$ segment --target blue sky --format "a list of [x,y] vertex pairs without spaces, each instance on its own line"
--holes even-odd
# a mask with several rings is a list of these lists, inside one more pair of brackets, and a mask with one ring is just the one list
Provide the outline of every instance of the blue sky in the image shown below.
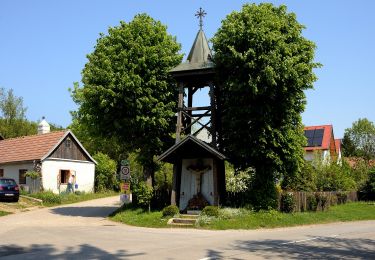
[[[82,68],[87,61],[86,55],[92,52],[99,34],[107,32],[108,27],[118,25],[120,20],[129,21],[137,14],[144,12],[168,26],[169,33],[176,36],[178,41],[182,44],[182,52],[188,53],[198,29],[198,23],[194,15],[201,6],[207,13],[204,23],[204,29],[208,38],[212,37],[220,26],[222,20],[232,11],[239,10],[246,1],[234,0],[179,1],[165,0],[156,1],[144,0],[90,0],[38,1],[0,0],[0,87],[13,88],[16,95],[24,97],[24,104],[28,107],[27,118],[31,120],[38,120],[45,115],[48,121],[64,126],[70,125],[71,119],[69,111],[77,109],[68,91],[75,81],[80,81]],[[315,42],[317,46],[316,60],[324,66],[315,72],[319,78],[315,85],[315,90],[307,91],[307,106],[303,118],[304,125],[333,124],[336,137],[342,137],[345,129],[351,126],[352,122],[363,117],[375,122],[374,80],[375,68],[375,17],[372,13],[375,9],[375,1],[369,0],[348,1],[344,0],[317,0],[305,1],[296,0],[292,1],[269,1],[277,5],[285,4],[290,12],[296,13],[298,21],[307,27],[303,33],[305,37]]]

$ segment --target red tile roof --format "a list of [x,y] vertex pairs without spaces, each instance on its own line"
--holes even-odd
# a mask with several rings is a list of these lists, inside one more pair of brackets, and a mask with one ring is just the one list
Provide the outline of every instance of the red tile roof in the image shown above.
[[304,127],[304,130],[309,130],[324,129],[324,132],[321,146],[308,147],[304,147],[305,152],[306,151],[319,150],[328,150],[330,147],[330,141],[332,136],[333,130],[333,129],[332,125],[322,125],[318,126],[310,126]]
[[0,140],[0,164],[7,163],[25,161],[40,160],[53,148],[57,145],[59,141],[63,138],[67,131],[68,130],[58,131],[40,135],[27,136],[15,138]]

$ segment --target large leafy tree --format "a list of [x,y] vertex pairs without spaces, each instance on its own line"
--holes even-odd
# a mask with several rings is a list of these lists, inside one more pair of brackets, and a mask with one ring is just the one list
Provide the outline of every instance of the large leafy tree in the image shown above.
[[155,168],[154,155],[160,154],[172,141],[171,134],[174,130],[174,116],[176,105],[176,90],[171,77],[168,72],[173,67],[180,63],[182,56],[178,54],[180,47],[175,38],[168,34],[166,27],[146,14],[138,14],[130,23],[120,22],[119,26],[109,28],[107,35],[101,34],[93,52],[87,56],[88,60],[82,72],[83,87],[78,87],[76,83],[72,95],[74,100],[79,106],[78,111],[73,114],[80,124],[85,124],[90,134],[107,138],[114,138],[129,151],[139,151],[138,161],[142,163],[146,177],[150,180]]
[[0,133],[3,137],[8,138],[16,137],[25,135],[36,134],[37,130],[37,124],[34,122],[30,122],[26,119],[25,115],[27,108],[23,104],[23,98],[15,95],[13,89],[6,90],[5,88],[0,88]]
[[313,62],[315,44],[302,36],[303,25],[297,22],[295,14],[287,12],[286,6],[275,7],[271,4],[245,4],[240,12],[234,12],[227,16],[213,39],[214,56],[221,93],[220,103],[223,111],[222,124],[222,146],[236,168],[243,169],[251,168],[255,169],[255,174],[251,192],[254,206],[258,208],[264,208],[276,206],[276,198],[275,183],[277,179],[282,178],[284,188],[291,187],[293,180],[303,165],[303,153],[302,148],[305,142],[302,130],[301,114],[304,110],[306,101],[304,91],[313,87],[313,82],[317,79],[312,70],[320,65]]
[[345,156],[350,156],[361,157],[367,161],[375,158],[375,127],[374,123],[365,118],[353,122],[352,127],[345,130],[343,141],[343,152]]

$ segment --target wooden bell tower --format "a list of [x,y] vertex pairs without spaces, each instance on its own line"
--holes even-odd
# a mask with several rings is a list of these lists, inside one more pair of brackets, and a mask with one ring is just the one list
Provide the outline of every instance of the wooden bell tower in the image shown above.
[[[207,14],[200,8],[196,15],[200,21],[199,25],[200,27],[186,61],[173,68],[170,72],[172,76],[176,79],[178,90],[178,103],[176,133],[176,144],[169,149],[159,157],[159,160],[174,163],[173,187],[171,200],[171,204],[176,204],[180,206],[180,210],[184,210],[194,207],[200,208],[200,204],[207,203],[211,205],[217,205],[223,200],[225,192],[225,179],[224,160],[227,158],[219,152],[218,142],[220,137],[220,120],[221,112],[217,100],[220,94],[220,90],[215,84],[215,69],[207,39],[202,28],[203,24],[202,18]],[[197,91],[204,88],[208,88],[209,97],[206,106],[193,107],[193,100]],[[202,132],[204,136],[209,138],[202,138]],[[200,202],[194,204],[194,200]]]

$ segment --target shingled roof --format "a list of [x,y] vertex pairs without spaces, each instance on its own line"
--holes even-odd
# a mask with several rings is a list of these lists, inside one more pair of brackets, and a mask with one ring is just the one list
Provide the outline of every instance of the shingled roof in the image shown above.
[[174,68],[170,72],[173,74],[177,74],[183,72],[195,70],[205,70],[214,68],[214,64],[211,59],[212,55],[209,47],[208,42],[203,30],[199,30],[196,37],[188,56],[187,61],[180,64]]
[[27,136],[15,138],[0,140],[0,164],[25,161],[41,160],[51,152],[62,140],[68,133],[72,133],[68,129],[63,131],[59,131],[38,135]]

